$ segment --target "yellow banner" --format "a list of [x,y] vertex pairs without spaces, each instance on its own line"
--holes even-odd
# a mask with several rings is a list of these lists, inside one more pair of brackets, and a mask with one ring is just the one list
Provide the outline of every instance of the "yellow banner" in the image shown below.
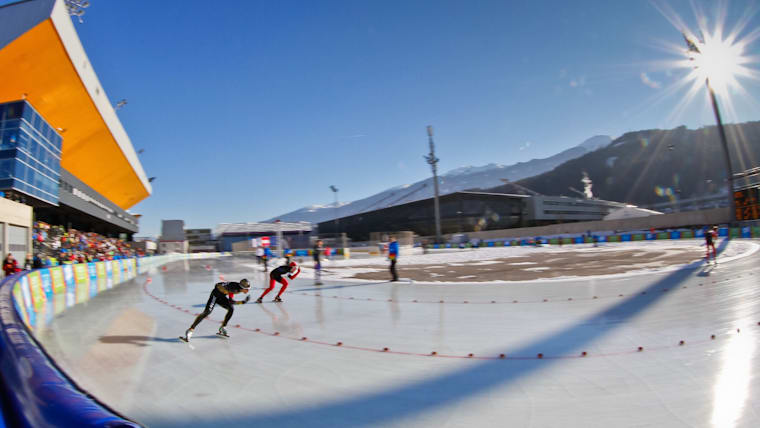
[[41,277],[39,271],[33,271],[26,275],[28,279],[34,308],[38,311],[44,306],[45,302],[45,297],[44,292],[42,288],[42,284]]
[[121,281],[122,275],[121,268],[120,264],[118,260],[113,260],[112,262],[111,260],[112,266],[112,274],[113,284],[115,285],[120,283]]
[[60,266],[56,266],[49,269],[50,271],[54,295],[64,294],[66,289],[65,282],[62,269]]

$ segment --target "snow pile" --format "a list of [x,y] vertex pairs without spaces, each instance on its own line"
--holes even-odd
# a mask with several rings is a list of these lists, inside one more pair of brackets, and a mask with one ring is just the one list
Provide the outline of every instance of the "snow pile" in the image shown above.
[[[637,250],[665,252],[681,252],[685,249],[698,249],[703,252],[704,242],[696,240],[654,241],[645,241],[605,244],[595,247],[591,244],[579,244],[571,246],[515,247],[492,247],[475,249],[431,251],[427,254],[417,254],[400,257],[399,262],[401,266],[423,265],[427,268],[450,266],[500,264],[496,259],[516,259],[508,265],[526,265],[526,269],[541,270],[541,267],[528,267],[536,262],[519,261],[520,259],[536,254],[542,254],[547,257],[553,254],[572,252],[584,257],[594,257],[601,252],[608,252]],[[349,279],[357,281],[353,276],[362,273],[375,272],[388,269],[388,259],[379,256],[367,258],[324,260],[323,265],[323,278],[328,279]],[[738,240],[732,240],[726,244],[719,257],[719,262],[724,263],[753,254],[760,249],[756,243]],[[662,266],[658,263],[648,264],[644,263],[635,271],[606,276],[616,276],[636,274],[647,274],[670,271],[684,267],[684,265]],[[305,259],[302,268],[304,277],[313,276],[313,262]],[[551,280],[565,280],[571,277],[559,277]],[[702,259],[695,258],[694,263]]]

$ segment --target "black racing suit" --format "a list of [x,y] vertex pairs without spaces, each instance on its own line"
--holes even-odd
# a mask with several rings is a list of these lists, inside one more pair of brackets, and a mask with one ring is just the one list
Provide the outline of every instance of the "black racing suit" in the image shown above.
[[215,286],[210,295],[203,312],[198,315],[190,328],[193,329],[206,317],[211,313],[216,304],[228,310],[221,327],[225,327],[234,312],[234,305],[236,303],[232,298],[234,294],[244,291],[238,282],[218,282]]

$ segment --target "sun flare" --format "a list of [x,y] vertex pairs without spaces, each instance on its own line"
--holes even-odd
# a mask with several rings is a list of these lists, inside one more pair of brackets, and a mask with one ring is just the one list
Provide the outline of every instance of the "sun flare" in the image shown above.
[[720,95],[727,95],[729,90],[739,88],[738,77],[749,77],[752,73],[750,69],[746,67],[751,61],[745,53],[747,43],[723,37],[719,27],[712,34],[703,32],[704,40],[700,40],[694,36],[684,33],[688,48],[686,57],[681,65],[692,68],[686,79],[692,81],[696,85],[700,85],[706,82]]

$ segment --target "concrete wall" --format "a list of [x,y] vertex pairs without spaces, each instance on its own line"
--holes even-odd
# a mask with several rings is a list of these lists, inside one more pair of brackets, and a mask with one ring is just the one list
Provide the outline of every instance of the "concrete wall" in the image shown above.
[[235,252],[254,251],[255,249],[252,244],[252,240],[251,238],[231,243],[231,251]]
[[[538,227],[495,230],[467,233],[469,238],[490,239],[544,236],[566,234],[582,234],[588,231],[611,231],[618,230],[623,231],[674,228],[701,225],[724,224],[730,222],[728,208],[716,208],[706,210],[682,212],[627,219],[600,221],[565,223]],[[445,240],[451,239],[451,235],[444,235]]]
[[[8,229],[7,225],[11,225],[23,227],[27,228],[27,248],[26,253],[32,253],[32,234],[33,210],[31,206],[15,202],[4,198],[0,198],[0,232],[2,241],[0,249],[3,258],[9,253],[8,242]],[[25,255],[19,252],[13,254],[20,266],[23,266]]]

